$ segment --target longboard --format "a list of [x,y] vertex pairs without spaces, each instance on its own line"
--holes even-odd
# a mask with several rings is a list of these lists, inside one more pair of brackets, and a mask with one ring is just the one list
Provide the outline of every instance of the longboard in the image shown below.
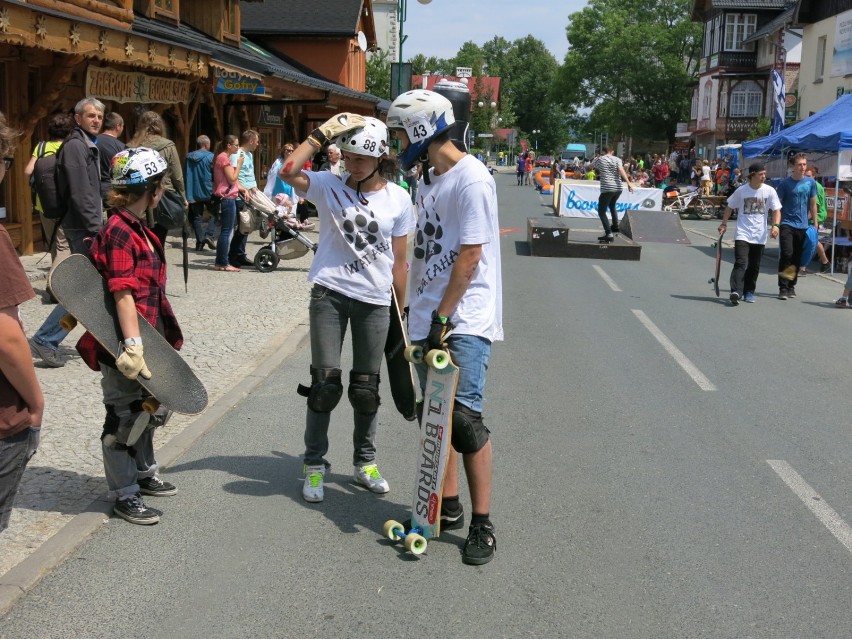
[[392,296],[390,308],[390,322],[386,342],[384,349],[389,382],[393,399],[397,409],[407,421],[412,421],[416,419],[416,398],[414,374],[411,364],[405,357],[405,351],[411,344],[398,306],[395,292],[392,289]]
[[720,297],[719,279],[720,275],[722,252],[723,240],[724,232],[719,235],[718,241],[713,244],[716,250],[715,253],[715,268],[714,277],[707,282],[714,285],[714,290],[717,297]]
[[385,522],[383,530],[384,536],[393,541],[404,539],[405,548],[413,554],[420,555],[427,549],[427,540],[439,536],[442,493],[451,444],[452,430],[452,413],[459,372],[459,368],[453,363],[448,351],[440,349],[429,351],[424,358],[421,347],[412,346],[405,352],[413,362],[423,361],[429,366],[424,394],[422,422],[418,435],[417,460],[411,514],[411,526],[408,531],[399,521],[391,520]]
[[[117,315],[114,296],[108,289],[106,281],[95,268],[85,255],[73,254],[58,264],[49,277],[49,286],[54,295],[72,318],[84,326],[110,355],[117,358],[123,338]],[[137,317],[144,349],[144,358],[152,374],[151,379],[145,380],[140,376],[136,379],[155,401],[146,400],[144,407],[147,412],[153,413],[159,405],[178,413],[192,415],[201,413],[207,407],[208,397],[205,387],[182,357],[144,317],[137,313]],[[66,319],[65,325],[73,329],[73,322],[69,325]]]

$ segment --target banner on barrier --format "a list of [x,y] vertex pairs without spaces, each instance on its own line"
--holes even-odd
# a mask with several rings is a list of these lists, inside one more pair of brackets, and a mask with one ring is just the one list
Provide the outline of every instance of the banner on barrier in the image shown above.
[[[598,218],[598,201],[600,194],[600,187],[598,182],[590,182],[586,185],[576,182],[566,183],[562,182],[560,186],[559,208],[558,215],[568,217],[583,217]],[[622,192],[616,204],[619,220],[623,217],[626,210],[662,210],[663,191],[659,189],[647,188],[635,188],[632,194],[625,188]]]

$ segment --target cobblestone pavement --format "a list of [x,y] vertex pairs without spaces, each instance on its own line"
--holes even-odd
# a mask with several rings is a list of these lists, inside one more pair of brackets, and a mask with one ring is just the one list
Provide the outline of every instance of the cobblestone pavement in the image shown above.
[[[170,237],[167,241],[168,295],[186,337],[181,353],[206,386],[211,404],[252,371],[270,351],[271,345],[279,342],[307,319],[310,286],[306,279],[313,253],[288,261],[281,261],[275,271],[263,274],[248,266],[237,273],[213,271],[214,251],[198,253],[189,248],[189,293],[184,290],[180,239]],[[25,472],[12,514],[10,526],[0,537],[0,576],[25,559],[93,501],[106,495],[99,437],[104,417],[99,375],[83,364],[74,347],[83,330],[79,327],[62,343],[60,351],[67,363],[61,368],[35,367],[46,399],[41,446]],[[40,295],[20,307],[28,337],[34,333],[54,306],[42,304]],[[38,295],[44,290],[50,259],[44,253],[21,258]],[[176,415],[156,433],[155,444],[159,448],[190,424],[194,418]],[[256,235],[250,237],[248,253],[251,257],[263,243]]]

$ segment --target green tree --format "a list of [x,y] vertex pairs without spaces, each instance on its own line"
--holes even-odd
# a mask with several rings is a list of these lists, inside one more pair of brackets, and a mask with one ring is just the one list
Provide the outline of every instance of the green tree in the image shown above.
[[566,106],[591,108],[605,124],[614,141],[626,135],[635,135],[655,139],[673,140],[677,122],[687,117],[691,93],[688,87],[695,70],[701,35],[701,24],[689,22],[689,10],[693,0],[589,0],[588,6],[572,15],[566,31],[571,47],[566,56],[555,86],[555,95]]
[[542,130],[539,140],[546,140],[547,146],[552,146],[556,140],[549,139],[559,134],[555,127],[559,118],[554,114],[552,88],[559,66],[557,61],[542,42],[531,35],[513,42],[511,46],[501,58],[495,58],[501,68],[502,88],[502,100],[509,98],[517,116],[517,125],[522,131]]
[[748,133],[746,137],[747,140],[752,140],[767,136],[769,134],[771,127],[771,121],[769,117],[762,116],[757,119],[755,126]]
[[412,75],[422,75],[426,72],[436,75],[451,75],[455,73],[455,64],[448,60],[439,58],[433,56],[427,57],[422,54],[416,54],[407,60],[412,64]]
[[370,55],[369,54],[366,65],[366,92],[373,95],[389,100],[391,93],[390,89],[391,71],[391,65],[386,51],[380,51]]

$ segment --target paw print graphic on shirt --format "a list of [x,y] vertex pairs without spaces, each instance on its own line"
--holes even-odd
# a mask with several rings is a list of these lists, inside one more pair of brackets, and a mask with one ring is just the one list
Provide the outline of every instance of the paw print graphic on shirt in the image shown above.
[[440,222],[440,218],[437,213],[432,213],[430,220],[430,215],[427,211],[422,228],[418,228],[415,238],[414,257],[417,259],[424,259],[427,264],[433,255],[441,254],[442,247],[439,241],[443,236],[443,229]]
[[370,215],[371,217],[359,212],[350,220],[344,211],[344,220],[342,226],[346,240],[352,244],[357,250],[362,250],[368,246],[376,243],[378,240],[379,223],[374,219],[370,219],[374,216],[371,211]]

